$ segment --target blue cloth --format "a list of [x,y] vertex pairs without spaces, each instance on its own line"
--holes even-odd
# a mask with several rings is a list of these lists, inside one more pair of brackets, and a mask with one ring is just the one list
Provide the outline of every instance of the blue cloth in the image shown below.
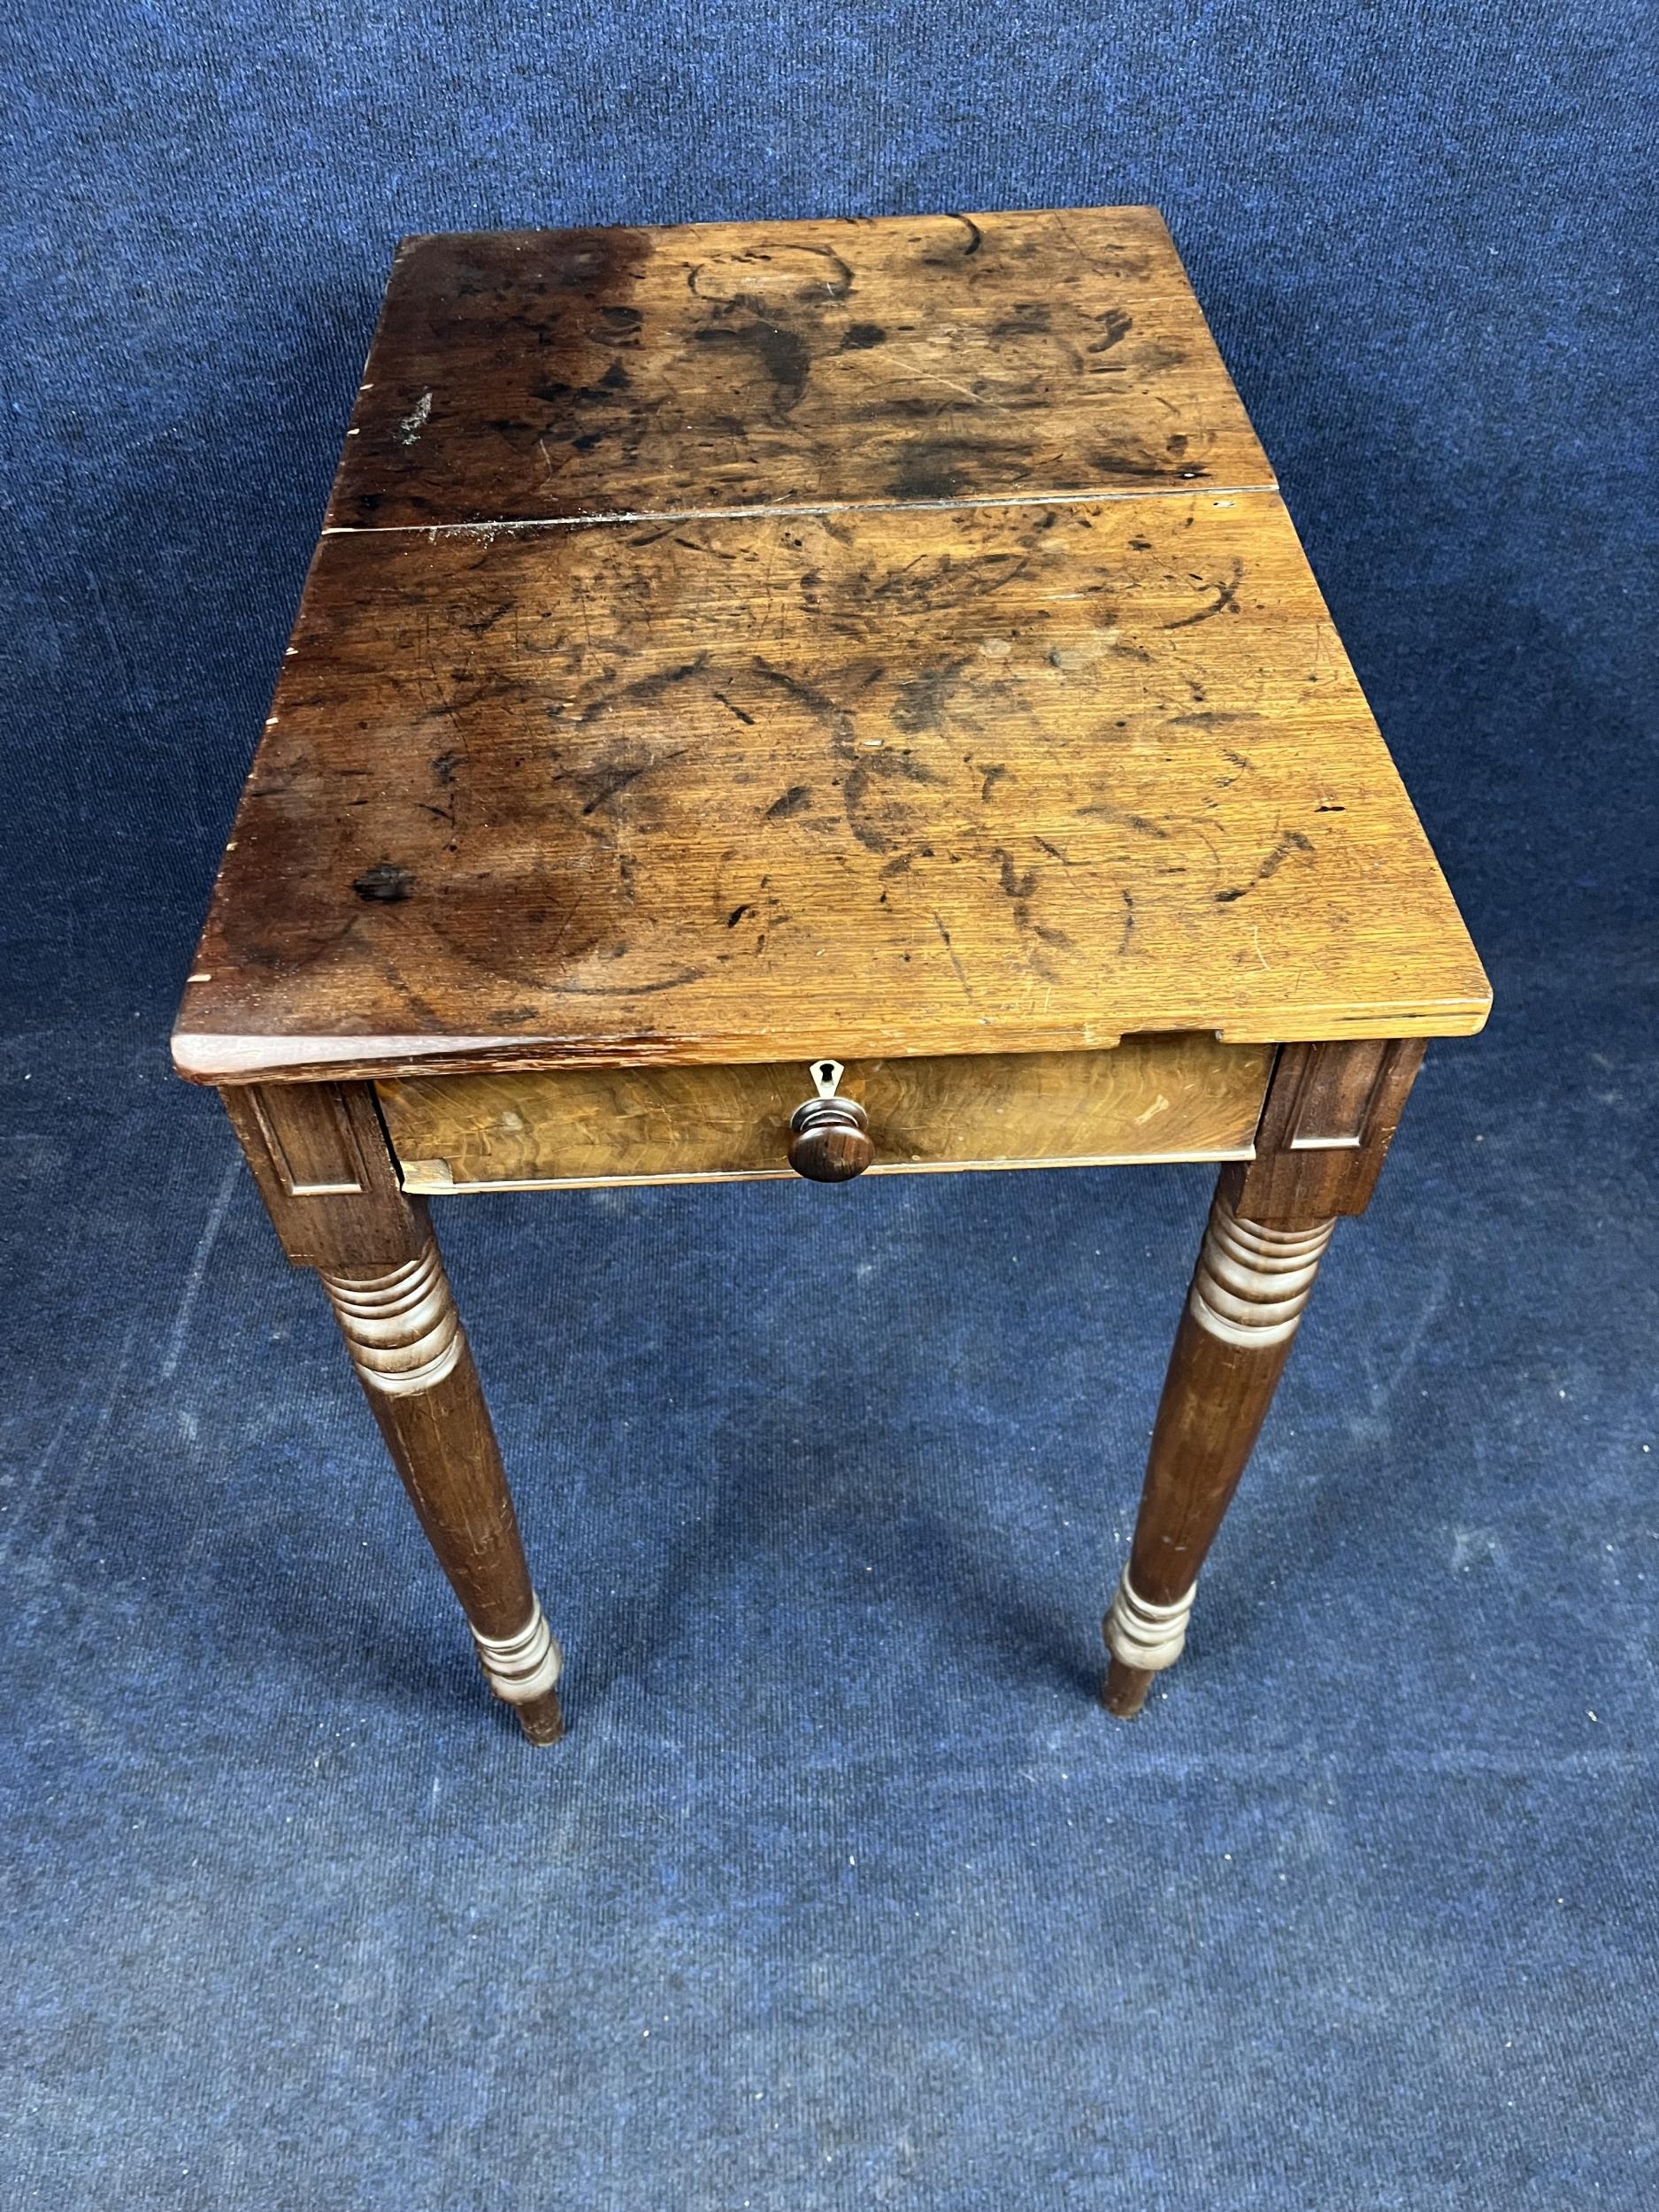
[[[772,2212],[1521,2210],[1655,2205],[1655,1540],[1654,566],[1651,19],[1634,0],[1476,6],[866,6],[139,4],[26,5],[11,17],[6,198],[5,1072],[1,1779],[7,1817],[0,2158],[15,2205],[304,2212]],[[1432,1053],[1373,1211],[1340,1234],[1171,1686],[1131,1728],[1096,1709],[1097,1621],[1126,1541],[1162,1363],[1206,1201],[1204,1175],[1163,1169],[458,1202],[443,1218],[544,1594],[572,1655],[567,1744],[533,1753],[490,1705],[309,1280],[287,1275],[213,1100],[171,1079],[162,1041],[280,656],[395,237],[422,229],[1129,201],[1164,208],[1498,989],[1489,1035]]]

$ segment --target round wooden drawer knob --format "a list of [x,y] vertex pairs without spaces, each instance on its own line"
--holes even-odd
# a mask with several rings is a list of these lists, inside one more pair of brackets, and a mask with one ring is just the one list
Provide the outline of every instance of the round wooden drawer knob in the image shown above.
[[868,1132],[866,1112],[855,1101],[832,1096],[819,1096],[799,1107],[790,1120],[789,1164],[803,1178],[822,1182],[840,1182],[861,1175],[874,1161],[874,1147]]

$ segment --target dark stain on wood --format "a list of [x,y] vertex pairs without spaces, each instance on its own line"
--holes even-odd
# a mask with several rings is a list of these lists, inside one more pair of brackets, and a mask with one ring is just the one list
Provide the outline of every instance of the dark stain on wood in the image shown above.
[[1117,347],[1131,332],[1134,326],[1133,317],[1122,310],[1109,310],[1100,317],[1102,334],[1086,348],[1086,351],[1092,355],[1102,354]]
[[777,798],[765,810],[764,818],[771,821],[780,821],[805,811],[811,804],[811,790],[807,785],[795,785]]
[[1217,580],[1205,588],[1217,594],[1215,603],[1194,613],[1163,626],[1171,630],[1191,627],[1209,620],[1224,612],[1238,613],[1237,596],[1243,572],[1241,564],[1235,562],[1232,574],[1228,578]]
[[1214,894],[1217,903],[1232,903],[1243,898],[1261,883],[1270,880],[1294,852],[1311,856],[1315,850],[1311,841],[1301,832],[1292,831],[1281,837],[1248,881],[1241,885]]
[[757,317],[744,321],[715,321],[695,332],[695,340],[705,345],[728,345],[749,349],[761,365],[772,382],[777,404],[786,412],[800,401],[811,371],[811,356],[806,342],[797,334],[777,323]]
[[391,862],[380,862],[367,869],[353,879],[352,889],[359,899],[369,902],[393,903],[410,898],[414,887],[414,878],[409,871]]

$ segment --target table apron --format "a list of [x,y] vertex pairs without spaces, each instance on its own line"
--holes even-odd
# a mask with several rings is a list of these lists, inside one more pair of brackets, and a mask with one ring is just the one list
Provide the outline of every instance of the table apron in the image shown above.
[[[755,1064],[566,1069],[403,1079],[378,1083],[377,1094],[406,1190],[421,1193],[756,1179],[787,1173],[788,1118],[814,1089],[805,1062]],[[878,1155],[871,1173],[1250,1158],[1273,1054],[1271,1046],[1224,1046],[1207,1034],[1129,1037],[1111,1050],[853,1060],[847,1063],[840,1090],[866,1108]]]

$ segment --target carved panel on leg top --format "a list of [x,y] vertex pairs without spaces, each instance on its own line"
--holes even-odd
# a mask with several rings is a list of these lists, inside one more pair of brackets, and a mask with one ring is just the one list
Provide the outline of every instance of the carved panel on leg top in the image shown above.
[[1287,1044],[1279,1049],[1256,1135],[1255,1160],[1229,1171],[1223,1180],[1240,1214],[1257,1222],[1301,1225],[1323,1217],[1358,1215],[1368,1204],[1426,1048],[1420,1039]]

